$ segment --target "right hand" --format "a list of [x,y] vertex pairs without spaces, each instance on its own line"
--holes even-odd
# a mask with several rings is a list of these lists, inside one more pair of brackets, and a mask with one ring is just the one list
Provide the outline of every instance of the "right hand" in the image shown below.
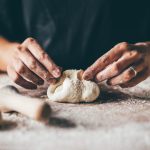
[[60,77],[61,75],[61,68],[55,64],[51,58],[48,55],[41,47],[34,38],[27,38],[23,43],[18,45],[9,57],[10,57],[10,62],[7,67],[7,72],[10,78],[17,84],[27,89],[36,89],[38,85],[42,85],[44,82],[45,81],[49,83],[51,83],[55,81],[55,79]]

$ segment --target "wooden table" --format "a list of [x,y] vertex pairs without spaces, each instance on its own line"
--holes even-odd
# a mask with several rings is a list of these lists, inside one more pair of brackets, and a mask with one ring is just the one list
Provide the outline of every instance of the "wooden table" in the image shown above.
[[[3,114],[3,118],[8,121],[9,121],[7,125],[0,130],[0,150],[34,150],[32,149],[41,150],[101,150],[150,150],[150,103],[148,99],[144,99],[134,98],[129,96],[116,93],[107,92],[103,92],[99,100],[93,103],[84,104],[68,104],[49,102],[53,110],[53,114],[49,121],[49,124],[47,125],[37,122],[18,114]],[[37,91],[27,91],[21,90],[23,94],[35,96],[39,96],[46,91],[42,88]],[[0,86],[12,84],[6,75],[0,74]]]

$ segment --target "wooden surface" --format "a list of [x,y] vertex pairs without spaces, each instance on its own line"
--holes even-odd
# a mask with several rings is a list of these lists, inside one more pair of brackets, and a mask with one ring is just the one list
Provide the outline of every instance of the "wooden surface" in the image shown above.
[[[119,93],[109,92],[103,91],[101,97],[97,101],[93,103],[84,104],[67,104],[50,102],[53,111],[53,115],[49,120],[48,126],[43,124],[32,120],[20,115],[12,113],[13,114],[3,114],[3,118],[6,121],[5,126],[1,127],[0,134],[0,150],[10,149],[11,150],[24,150],[29,149],[44,150],[48,149],[55,150],[97,150],[101,149],[110,150],[150,150],[150,103],[148,98],[146,99],[134,98],[128,95],[123,94]],[[27,91],[20,88],[20,92],[25,95],[37,96],[43,100],[47,100],[41,97],[45,92],[45,88],[39,88],[39,91]],[[9,80],[6,75],[0,75],[0,86],[12,84]],[[146,85],[147,93],[150,82],[145,82],[142,86]],[[136,94],[135,90],[132,89],[132,93]],[[150,87],[149,90],[150,93]]]

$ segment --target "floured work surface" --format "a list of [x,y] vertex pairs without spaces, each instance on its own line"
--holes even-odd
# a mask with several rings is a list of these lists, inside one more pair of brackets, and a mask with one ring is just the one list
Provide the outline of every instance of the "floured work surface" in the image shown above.
[[[90,150],[92,149],[97,150],[101,149],[110,150],[150,150],[150,103],[148,99],[132,98],[130,96],[118,93],[106,92],[102,92],[101,100],[97,100],[95,103],[72,104],[56,103],[52,102],[50,103],[53,110],[52,119],[51,117],[48,125],[47,125],[34,121],[23,116],[15,114],[3,114],[3,119],[9,122],[6,125],[0,129],[0,150],[10,149],[11,150],[24,150],[29,149],[44,150],[48,149],[57,150]],[[46,92],[44,89],[40,89],[37,91],[32,91],[32,92],[21,90],[25,95],[39,96],[44,94]],[[0,86],[10,84],[10,83],[6,75],[0,75]],[[148,91],[150,80],[149,79],[144,83],[142,85],[143,87],[147,86],[146,89]],[[136,89],[131,91],[135,93]]]

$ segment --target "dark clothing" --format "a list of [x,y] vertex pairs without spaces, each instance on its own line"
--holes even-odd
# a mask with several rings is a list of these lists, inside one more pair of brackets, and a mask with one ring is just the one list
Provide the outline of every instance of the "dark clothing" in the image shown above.
[[103,54],[107,52],[110,48],[119,42],[126,41],[132,43],[150,40],[150,7],[149,0],[123,0],[125,1],[117,0],[11,0],[0,0],[0,34],[5,37],[13,41],[17,41],[22,42],[25,38],[30,37],[36,38],[39,42],[58,65],[62,66],[66,69],[71,68],[85,68],[92,64],[95,60]]

